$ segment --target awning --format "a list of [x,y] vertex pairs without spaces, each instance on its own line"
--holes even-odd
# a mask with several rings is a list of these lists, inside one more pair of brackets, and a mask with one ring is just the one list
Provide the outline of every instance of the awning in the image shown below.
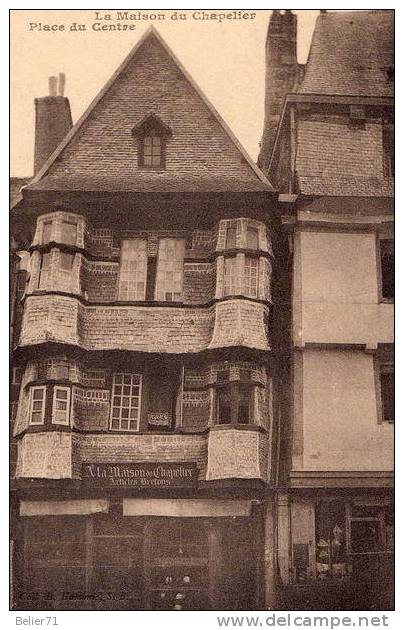
[[107,513],[109,509],[109,501],[105,499],[90,499],[87,500],[53,501],[21,501],[20,508],[20,516],[34,516],[57,515],[81,515],[97,513]]
[[156,516],[179,517],[216,517],[249,516],[251,512],[251,500],[239,500],[191,499],[149,499],[123,498],[123,516]]

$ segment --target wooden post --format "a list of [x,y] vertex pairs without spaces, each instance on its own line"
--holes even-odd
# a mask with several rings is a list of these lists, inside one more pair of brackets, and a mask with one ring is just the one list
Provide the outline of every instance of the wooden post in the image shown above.
[[85,556],[86,554],[85,562],[86,566],[85,581],[85,588],[87,603],[87,605],[91,610],[93,606],[93,601],[88,598],[92,588],[93,576],[93,539],[94,525],[92,515],[86,517],[85,538]]
[[289,498],[287,493],[280,493],[277,498],[277,557],[279,566],[280,576],[283,584],[290,584],[290,565],[291,561],[290,554],[290,517]]
[[275,608],[277,595],[276,590],[276,563],[275,514],[274,505],[272,500],[267,500],[264,509],[263,517],[264,519],[264,605],[267,610]]
[[221,532],[219,526],[215,523],[208,525],[209,558],[209,592],[210,608],[214,610],[221,610],[221,581],[223,578],[221,564]]

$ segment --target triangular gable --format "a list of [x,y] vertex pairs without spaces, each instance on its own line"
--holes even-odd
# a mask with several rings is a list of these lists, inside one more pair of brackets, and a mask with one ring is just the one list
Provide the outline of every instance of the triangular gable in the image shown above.
[[[56,179],[74,177],[84,173],[89,177],[102,175],[99,169],[104,165],[109,177],[116,175],[121,178],[125,175],[125,167],[132,178],[137,177],[135,147],[132,131],[134,126],[153,111],[173,133],[172,143],[176,158],[167,165],[167,175],[178,175],[227,177],[241,181],[255,180],[263,190],[272,190],[270,183],[248,155],[232,132],[161,37],[154,27],[150,27],[51,156],[31,181],[27,188],[41,181],[45,176]],[[142,86],[142,80],[150,83]]]

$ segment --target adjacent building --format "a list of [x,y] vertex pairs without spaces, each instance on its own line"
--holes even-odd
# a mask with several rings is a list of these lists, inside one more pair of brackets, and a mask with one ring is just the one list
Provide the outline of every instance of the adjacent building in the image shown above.
[[280,456],[284,488],[278,487],[277,552],[282,584],[311,585],[307,588],[288,589],[304,608],[309,596],[313,608],[391,608],[393,525],[392,497],[394,417],[393,308],[394,290],[393,221],[394,150],[393,145],[393,98],[394,94],[393,15],[391,10],[328,13],[324,11],[318,16],[306,67],[302,70],[296,62],[296,15],[274,11],[268,28],[266,120],[259,163],[278,191],[283,228],[289,235],[290,266],[291,324],[290,333],[291,417],[282,424],[284,435]]
[[394,260],[393,255],[393,13],[389,10],[340,13],[320,11],[306,67],[296,63],[296,14],[274,10],[268,26],[265,119],[258,168],[154,28],[147,31],[74,127],[62,77],[50,80],[50,95],[36,100],[35,175],[14,198],[12,214],[12,519],[13,607],[20,610],[85,609],[219,610],[392,608],[394,366],[393,361]]

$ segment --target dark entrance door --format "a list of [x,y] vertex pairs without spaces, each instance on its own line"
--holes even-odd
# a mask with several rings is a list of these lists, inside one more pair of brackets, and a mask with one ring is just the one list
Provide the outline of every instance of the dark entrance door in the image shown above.
[[210,608],[209,593],[209,537],[208,524],[201,519],[186,519],[161,518],[152,520],[149,524],[147,536],[148,558],[148,605],[150,609],[161,610],[205,610]]
[[122,609],[138,610],[143,608],[143,519],[127,517],[114,518],[108,515],[99,515],[93,518],[92,524],[93,528],[91,549],[90,596],[94,602],[93,607],[105,610]]
[[256,610],[257,594],[257,564],[258,560],[256,549],[257,541],[253,543],[253,535],[254,529],[251,519],[229,519],[222,531],[222,586],[222,604],[224,610]]

